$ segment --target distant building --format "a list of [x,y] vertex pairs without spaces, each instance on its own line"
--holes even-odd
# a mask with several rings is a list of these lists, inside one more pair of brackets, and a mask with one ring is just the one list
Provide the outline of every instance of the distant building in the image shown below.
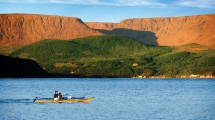
[[199,78],[201,76],[199,75],[192,74],[191,73],[190,78]]

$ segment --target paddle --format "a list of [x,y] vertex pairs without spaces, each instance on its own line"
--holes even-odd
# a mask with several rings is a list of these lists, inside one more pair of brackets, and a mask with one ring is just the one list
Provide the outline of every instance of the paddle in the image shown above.
[[36,101],[37,97],[35,97],[34,102]]

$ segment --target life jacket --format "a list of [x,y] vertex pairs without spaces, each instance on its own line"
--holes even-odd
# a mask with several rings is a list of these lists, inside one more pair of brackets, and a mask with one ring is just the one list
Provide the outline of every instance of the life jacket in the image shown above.
[[54,98],[58,98],[58,94],[54,94]]
[[58,98],[60,100],[62,100],[62,95],[59,95]]

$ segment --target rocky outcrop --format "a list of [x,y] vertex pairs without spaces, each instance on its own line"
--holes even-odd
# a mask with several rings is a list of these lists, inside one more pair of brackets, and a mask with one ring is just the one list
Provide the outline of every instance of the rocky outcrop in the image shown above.
[[[144,43],[157,45],[164,46],[174,46],[192,43],[196,43],[198,44],[207,46],[211,48],[215,49],[215,14],[209,14],[211,15],[207,15],[185,16],[181,17],[161,18],[140,18],[128,19],[124,20],[117,24],[116,25],[112,30],[108,28],[101,27],[97,27],[102,23],[95,24],[97,23],[92,23],[94,24],[93,26],[88,23],[87,24],[89,27],[97,30],[105,34],[118,34],[125,35],[138,40]],[[101,28],[103,29],[98,29]]]
[[0,46],[22,45],[29,44],[45,39],[62,39],[67,40],[69,39],[82,37],[96,35],[103,35],[97,31],[91,29],[83,23],[81,19],[73,17],[52,16],[48,15],[44,15],[24,14],[1,14],[0,17]]

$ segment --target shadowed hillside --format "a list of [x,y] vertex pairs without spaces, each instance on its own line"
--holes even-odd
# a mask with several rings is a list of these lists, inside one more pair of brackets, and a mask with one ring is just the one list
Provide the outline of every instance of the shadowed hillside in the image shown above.
[[120,35],[129,36],[129,37],[134,39],[137,40],[141,39],[143,43],[153,45],[158,45],[157,40],[156,34],[152,32],[148,31],[143,31],[128,29],[121,28],[117,28],[112,30],[107,30],[95,29],[98,31],[104,34],[110,35],[111,34],[115,34]]
[[0,66],[0,78],[28,78],[43,77],[47,77],[51,75],[49,74],[42,69],[37,63],[31,60],[18,58],[13,58],[1,55],[0,56],[0,61],[1,59]]
[[62,74],[54,73],[56,74],[51,74],[47,72],[43,69],[35,62],[29,59],[18,58],[14,58],[2,55],[0,55],[0,61],[1,59],[0,66],[0,78],[69,78],[80,77],[80,75],[76,74]]
[[58,39],[65,40],[74,38],[78,38],[87,36],[98,35],[102,35],[99,32],[91,29],[84,24],[81,19],[73,17],[52,16],[48,15],[25,14],[0,14],[0,46],[1,46],[24,45],[29,44],[45,39]]
[[[196,43],[198,44],[207,46],[211,48],[215,49],[215,14],[210,14],[212,15],[206,15],[186,16],[182,17],[160,18],[142,18],[126,19],[117,24],[113,23],[106,23],[107,25],[106,26],[101,24],[102,23],[90,22],[86,22],[85,24],[94,29],[106,34],[117,34],[129,36],[129,37],[134,38],[141,42],[146,43],[154,44],[154,38],[149,37],[145,35],[140,35],[141,32],[150,32],[155,34],[156,39],[156,43],[160,46],[176,46],[185,44]],[[127,31],[129,30],[130,32]]]

